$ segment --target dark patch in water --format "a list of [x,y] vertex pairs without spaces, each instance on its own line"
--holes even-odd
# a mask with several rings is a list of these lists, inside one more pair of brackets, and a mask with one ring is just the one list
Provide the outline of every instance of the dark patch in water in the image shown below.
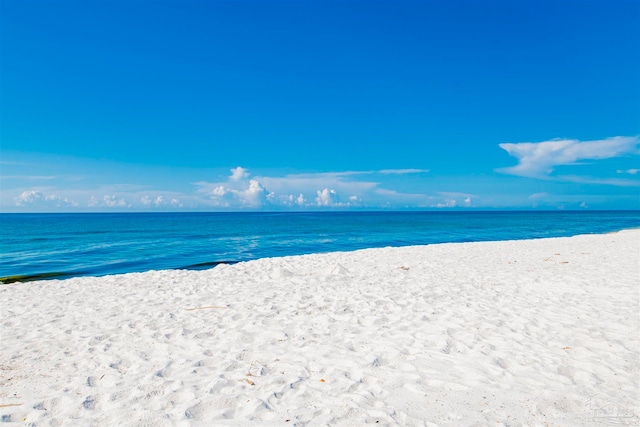
[[195,270],[202,270],[210,268],[217,266],[221,264],[235,264],[239,262],[240,261],[212,261],[210,262],[205,262],[188,265],[180,268],[178,269]]
[[0,283],[4,284],[8,284],[18,282],[25,282],[58,278],[67,278],[77,276],[81,273],[76,272],[72,273],[56,272],[49,272],[47,273],[43,273],[28,275],[16,275],[12,276],[0,277]]

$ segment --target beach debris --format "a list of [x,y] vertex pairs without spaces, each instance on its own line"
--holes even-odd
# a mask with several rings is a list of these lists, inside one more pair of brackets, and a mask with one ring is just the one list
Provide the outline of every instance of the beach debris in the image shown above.
[[11,407],[17,406],[21,406],[23,404],[21,403],[13,403],[9,404],[0,404],[0,408]]
[[321,382],[323,383],[327,381],[323,378],[321,378],[320,381]]
[[240,380],[246,382],[248,384],[253,386],[254,384],[255,386],[255,383],[249,379],[247,378],[243,378],[245,379]]
[[246,375],[250,377],[257,377],[265,375],[266,372],[265,367],[262,363],[256,360],[255,360],[251,362],[251,365],[248,370]]
[[561,349],[565,350],[569,350],[573,348],[569,346],[568,346],[566,346]]
[[188,308],[185,310],[190,311],[206,309],[226,309],[229,307],[223,306],[204,306],[202,307]]
[[399,269],[404,270],[406,271],[410,269],[410,267],[403,265],[404,266],[400,266]]

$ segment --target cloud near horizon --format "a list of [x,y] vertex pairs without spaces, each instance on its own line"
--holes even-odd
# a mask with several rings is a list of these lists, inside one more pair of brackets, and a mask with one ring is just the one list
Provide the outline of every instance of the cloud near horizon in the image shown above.
[[[71,211],[224,211],[243,210],[420,209],[545,207],[564,206],[571,208],[588,205],[594,208],[607,208],[606,200],[618,200],[619,206],[638,206],[638,200],[633,187],[640,187],[639,138],[619,136],[600,140],[586,141],[558,139],[534,143],[528,142],[499,144],[500,148],[518,160],[515,166],[495,170],[507,175],[539,179],[546,182],[524,182],[520,179],[479,174],[474,177],[447,175],[442,164],[434,176],[426,169],[408,169],[351,170],[323,172],[252,174],[249,169],[239,166],[228,169],[211,181],[197,180],[209,176],[210,172],[197,169],[174,175],[172,170],[135,169],[135,174],[130,173],[131,165],[119,164],[117,170],[126,172],[116,177],[98,168],[90,172],[66,167],[62,170],[53,168],[48,175],[6,173],[0,191],[0,206],[8,211],[22,212]],[[615,194],[603,188],[584,193],[582,185],[616,185]],[[566,193],[567,183],[581,186],[578,191],[572,186],[573,195]],[[575,174],[582,168],[592,174]],[[128,177],[130,182],[122,184],[123,177]],[[31,185],[38,181],[47,185]],[[530,194],[546,194],[544,198]],[[572,174],[564,173],[569,167]],[[112,179],[119,183],[108,183]]]
[[78,203],[65,197],[62,197],[56,194],[45,194],[40,191],[34,190],[29,190],[21,193],[16,199],[16,206],[24,207],[39,208],[37,207],[43,208],[50,207],[48,208],[77,207]]
[[[135,183],[103,184],[93,186],[85,182],[68,187],[59,186],[67,182],[66,176],[61,175],[59,181],[48,187],[40,187],[5,189],[0,193],[3,207],[27,211],[70,210],[88,211],[115,210],[226,210],[260,209],[275,210],[354,209],[401,207],[421,207],[436,206],[426,194],[411,194],[385,188],[383,176],[428,173],[426,169],[397,169],[358,171],[347,171],[253,176],[247,168],[239,166],[230,169],[227,176],[217,181],[208,182],[204,181],[194,182],[183,191],[154,190],[148,186]],[[11,206],[5,203],[10,200],[14,201]]]
[[584,160],[597,160],[610,159],[627,155],[638,155],[638,146],[640,140],[637,136],[629,137],[617,136],[601,140],[583,141],[568,139],[555,139],[541,142],[505,143],[499,144],[500,148],[504,149],[508,154],[518,159],[518,165],[497,169],[501,173],[525,177],[543,179],[560,179],[574,182],[593,183],[601,183],[615,185],[627,185],[631,183],[620,180],[611,180],[586,177],[579,177],[571,175],[552,175],[556,166],[577,165]]
[[[273,208],[314,209],[376,207],[384,207],[384,201],[380,200],[381,182],[363,179],[366,176],[397,174],[397,175],[427,173],[426,169],[392,169],[376,171],[350,171],[292,174],[281,176],[252,176],[247,169],[240,166],[230,169],[231,173],[224,182],[206,182],[202,181],[194,183],[200,193],[206,196],[212,207],[230,209],[255,208]],[[405,194],[394,192],[393,197],[396,201],[407,198]]]

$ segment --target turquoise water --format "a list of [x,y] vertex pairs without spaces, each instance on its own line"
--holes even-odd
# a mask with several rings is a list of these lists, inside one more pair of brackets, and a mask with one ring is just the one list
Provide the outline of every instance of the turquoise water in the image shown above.
[[420,245],[436,243],[523,239],[607,232],[640,227],[640,212],[614,211],[599,212],[581,211],[577,212],[388,212],[258,213],[206,213],[54,214],[0,214],[0,277],[14,276],[65,277],[121,273],[165,269],[195,269],[210,268],[221,262],[235,262],[267,257],[350,250],[373,247]]

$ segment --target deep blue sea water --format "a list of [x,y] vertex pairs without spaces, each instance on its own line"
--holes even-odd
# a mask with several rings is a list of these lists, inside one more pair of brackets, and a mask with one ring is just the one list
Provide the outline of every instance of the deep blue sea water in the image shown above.
[[288,213],[135,213],[93,214],[0,214],[0,278],[10,276],[65,277],[88,275],[99,275],[165,269],[195,269],[210,268],[221,262],[235,262],[267,257],[351,250],[373,247],[419,245],[447,242],[461,242],[539,238],[608,232],[640,227],[640,211],[586,211],[574,212],[555,211],[551,212],[356,212]]

